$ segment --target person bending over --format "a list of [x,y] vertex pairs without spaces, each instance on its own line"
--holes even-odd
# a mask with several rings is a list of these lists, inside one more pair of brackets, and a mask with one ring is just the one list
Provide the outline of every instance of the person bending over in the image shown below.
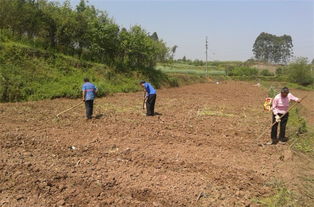
[[144,81],[140,81],[140,85],[143,87],[146,92],[146,97],[145,95],[146,103],[146,109],[147,111],[146,116],[154,116],[155,114],[154,110],[155,106],[156,98],[156,91],[153,86],[149,83]]

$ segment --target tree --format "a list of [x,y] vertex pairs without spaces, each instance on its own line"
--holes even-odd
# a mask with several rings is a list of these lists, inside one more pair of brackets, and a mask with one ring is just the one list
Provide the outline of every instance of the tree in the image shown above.
[[257,60],[263,61],[271,63],[284,63],[286,64],[293,53],[293,47],[292,40],[291,36],[288,35],[278,36],[262,32],[256,39],[252,50]]
[[178,47],[179,46],[175,45],[171,48],[171,59],[173,60],[174,59],[174,55],[176,51],[176,50]]
[[153,40],[158,41],[159,40],[158,36],[156,32],[155,32],[150,36]]
[[[158,36],[156,32],[151,35],[138,25],[132,27],[128,30],[124,28],[121,29],[105,12],[100,11],[89,5],[87,0],[80,0],[78,5],[73,10],[70,4],[70,0],[65,0],[63,4],[47,0],[0,0],[0,33],[8,34],[6,38],[23,39],[43,48],[52,48],[56,51],[69,55],[77,56],[82,59],[107,64],[118,69],[128,69],[132,70],[137,69],[145,69],[152,68],[156,65],[157,61],[165,61],[169,54],[169,49],[166,45]],[[174,55],[177,46],[171,48]]]

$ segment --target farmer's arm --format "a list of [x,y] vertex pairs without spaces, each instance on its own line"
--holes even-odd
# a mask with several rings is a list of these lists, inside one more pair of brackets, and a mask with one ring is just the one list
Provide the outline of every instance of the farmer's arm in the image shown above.
[[144,102],[142,103],[146,103],[146,102],[148,98],[148,94],[144,88]]
[[289,100],[296,101],[296,102],[300,102],[301,100],[301,99],[296,97],[290,93],[288,95]]

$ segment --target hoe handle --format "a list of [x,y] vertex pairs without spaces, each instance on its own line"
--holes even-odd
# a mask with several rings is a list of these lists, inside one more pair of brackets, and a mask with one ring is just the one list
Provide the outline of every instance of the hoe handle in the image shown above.
[[75,108],[83,103],[84,102],[81,102],[76,105],[70,108],[63,111],[56,115],[57,117],[62,114]]

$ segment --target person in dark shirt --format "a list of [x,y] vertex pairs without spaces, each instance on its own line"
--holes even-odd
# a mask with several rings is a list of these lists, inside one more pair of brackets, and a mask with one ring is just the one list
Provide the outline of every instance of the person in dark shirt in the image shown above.
[[155,114],[154,110],[155,106],[156,98],[156,91],[153,86],[149,83],[144,81],[140,81],[140,85],[143,87],[146,92],[145,98],[146,100],[146,109],[147,111],[146,116],[154,116]]

